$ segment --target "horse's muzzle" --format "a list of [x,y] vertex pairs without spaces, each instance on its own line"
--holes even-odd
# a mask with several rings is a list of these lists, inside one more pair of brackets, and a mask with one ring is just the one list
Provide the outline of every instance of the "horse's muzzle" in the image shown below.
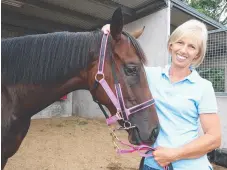
[[158,124],[151,132],[148,138],[146,139],[142,139],[138,128],[137,127],[133,128],[128,131],[129,132],[129,136],[128,139],[130,143],[135,145],[139,145],[143,144],[150,145],[154,144],[154,143],[156,140],[158,136],[160,128]]

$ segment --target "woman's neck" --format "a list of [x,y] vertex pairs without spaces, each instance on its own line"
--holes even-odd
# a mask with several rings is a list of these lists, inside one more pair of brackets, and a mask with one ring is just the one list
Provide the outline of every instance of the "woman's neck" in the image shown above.
[[182,80],[186,77],[191,74],[191,71],[189,67],[182,68],[171,65],[170,69],[169,70],[169,76],[172,83],[178,82]]

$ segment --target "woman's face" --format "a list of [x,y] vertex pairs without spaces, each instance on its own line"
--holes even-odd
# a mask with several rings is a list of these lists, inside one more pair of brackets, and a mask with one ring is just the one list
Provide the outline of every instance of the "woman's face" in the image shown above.
[[191,36],[184,36],[177,41],[169,45],[169,50],[171,54],[172,58],[172,65],[175,67],[183,68],[187,67],[189,68],[193,61],[194,60],[199,57],[199,53],[202,40],[199,41],[198,38]]

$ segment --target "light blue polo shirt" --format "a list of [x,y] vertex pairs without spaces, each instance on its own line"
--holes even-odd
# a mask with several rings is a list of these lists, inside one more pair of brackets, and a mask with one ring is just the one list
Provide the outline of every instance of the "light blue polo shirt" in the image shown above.
[[[217,104],[215,94],[211,82],[207,80],[200,77],[196,70],[192,69],[191,74],[181,81],[175,83],[171,83],[169,79],[169,70],[170,66],[166,66],[165,68],[157,67],[145,67],[147,77],[150,90],[155,100],[155,105],[159,119],[160,123],[160,132],[156,141],[153,147],[161,146],[166,147],[174,148],[182,146],[186,144],[199,137],[199,114],[206,113],[217,113]],[[213,169],[209,162],[206,155],[205,155],[197,159],[190,159],[180,160],[172,163],[174,170],[208,170]],[[153,158],[154,157],[150,157],[145,159],[145,164],[155,169],[159,169],[163,170],[163,168],[158,165]]]

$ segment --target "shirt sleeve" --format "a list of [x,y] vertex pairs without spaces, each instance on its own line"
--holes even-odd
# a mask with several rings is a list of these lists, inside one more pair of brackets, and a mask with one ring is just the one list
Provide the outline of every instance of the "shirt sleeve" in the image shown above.
[[204,87],[200,89],[202,90],[203,88],[202,96],[200,101],[198,105],[198,112],[199,114],[208,113],[217,113],[218,111],[216,98],[214,90],[211,82],[207,81],[204,85]]
[[148,67],[146,66],[144,67],[148,83],[150,84],[154,84],[159,76],[160,76],[161,72],[161,67]]

